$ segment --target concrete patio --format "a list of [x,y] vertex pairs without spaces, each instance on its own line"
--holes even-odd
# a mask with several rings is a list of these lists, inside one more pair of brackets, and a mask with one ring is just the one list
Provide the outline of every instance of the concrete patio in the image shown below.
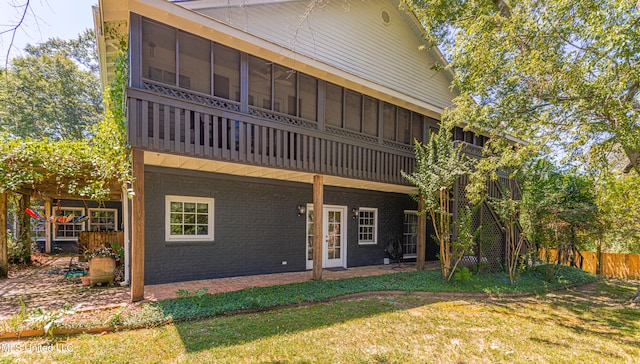
[[[121,286],[88,288],[81,286],[80,278],[65,278],[64,273],[69,267],[72,257],[47,257],[42,260],[41,265],[13,272],[8,279],[0,279],[0,319],[9,317],[20,311],[20,299],[24,302],[28,310],[41,306],[49,310],[61,308],[67,301],[73,306],[80,304],[80,310],[89,310],[130,305],[130,288]],[[234,291],[252,287],[260,287],[308,281],[313,276],[311,271],[269,274],[180,282],[145,286],[145,301],[155,301],[178,297],[177,292],[181,290],[187,290],[192,293],[204,287],[211,294]],[[373,276],[415,270],[415,263],[395,264],[357,267],[347,269],[323,270],[323,279],[331,280],[362,276]],[[439,261],[426,262],[426,269],[439,269]],[[78,258],[73,258],[74,266]],[[84,263],[79,263],[81,268]]]

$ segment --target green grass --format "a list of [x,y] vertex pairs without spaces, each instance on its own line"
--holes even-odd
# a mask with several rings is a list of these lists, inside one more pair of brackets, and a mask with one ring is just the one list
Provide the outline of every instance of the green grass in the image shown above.
[[398,273],[369,277],[358,277],[338,280],[316,281],[245,289],[240,291],[209,295],[194,296],[160,301],[149,305],[162,312],[162,318],[182,319],[197,318],[217,315],[225,312],[256,308],[262,308],[318,301],[349,294],[376,291],[401,291],[410,292],[414,291],[435,292],[474,292],[500,294],[513,293],[542,293],[551,289],[571,284],[578,284],[594,281],[597,277],[581,270],[568,267],[560,267],[560,271],[555,280],[547,282],[542,268],[523,272],[516,283],[512,285],[504,273],[473,275],[470,280],[459,282],[448,282],[441,278],[440,271],[419,271]]
[[[485,363],[522,363],[541,362],[564,363],[635,363],[640,356],[640,309],[626,302],[635,290],[637,283],[601,280],[594,284],[551,292],[545,295],[522,297],[499,296],[467,298],[452,298],[442,294],[417,292],[386,296],[376,296],[316,304],[266,312],[183,322],[159,327],[101,335],[83,335],[58,339],[57,346],[71,350],[47,353],[29,352],[0,354],[0,361],[47,362],[177,362],[181,363],[202,362],[231,363],[248,362],[297,363],[457,363],[462,362]],[[21,342],[26,346],[49,345],[42,339]]]
[[[70,328],[84,328],[114,326],[154,326],[170,320],[191,320],[214,316],[230,312],[251,309],[263,309],[287,305],[316,302],[355,293],[383,291],[487,293],[496,295],[514,293],[542,293],[555,288],[594,281],[597,277],[584,271],[564,266],[558,267],[559,272],[551,282],[547,282],[545,271],[548,267],[542,266],[536,269],[523,272],[515,284],[510,284],[508,277],[505,273],[483,274],[473,275],[469,280],[448,282],[441,278],[440,271],[436,270],[393,273],[379,276],[359,277],[338,280],[312,281],[291,284],[252,288],[231,292],[216,294],[204,294],[204,292],[186,297],[146,303],[132,308],[115,309],[68,317],[58,326]],[[0,329],[13,326],[0,323]]]

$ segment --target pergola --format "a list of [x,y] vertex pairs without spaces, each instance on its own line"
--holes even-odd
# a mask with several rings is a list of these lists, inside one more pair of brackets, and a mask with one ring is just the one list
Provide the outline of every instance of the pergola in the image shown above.
[[[53,223],[50,222],[51,212],[51,204],[54,199],[77,200],[86,200],[91,198],[68,192],[68,187],[71,182],[71,178],[61,178],[51,177],[36,184],[25,183],[20,188],[13,191],[7,191],[0,193],[0,227],[6,228],[8,220],[8,204],[7,197],[10,192],[19,195],[18,212],[18,230],[23,240],[30,241],[31,218],[25,211],[30,205],[33,199],[44,200],[45,213],[44,217],[46,221],[45,228],[46,243],[45,248],[47,253],[51,252],[51,239]],[[8,277],[8,249],[7,234],[4,233],[0,235],[0,278]],[[106,201],[126,201],[126,195],[118,182],[114,180],[105,181],[107,188],[110,192],[102,199]],[[84,186],[81,182],[78,186],[80,188]],[[127,204],[123,203],[123,209],[125,209]]]

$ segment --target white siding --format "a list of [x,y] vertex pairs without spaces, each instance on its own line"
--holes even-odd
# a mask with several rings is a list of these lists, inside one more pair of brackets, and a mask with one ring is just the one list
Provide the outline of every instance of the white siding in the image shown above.
[[[454,94],[449,90],[450,76],[444,71],[435,71],[431,69],[438,56],[435,51],[419,50],[426,43],[421,38],[417,27],[413,26],[408,14],[401,14],[395,2],[384,0],[347,1],[333,1],[312,11],[306,19],[302,19],[309,2],[299,1],[237,7],[201,9],[197,11],[241,30],[360,77],[441,108],[449,107]],[[386,26],[381,19],[381,13],[384,8],[390,15],[391,22]]]

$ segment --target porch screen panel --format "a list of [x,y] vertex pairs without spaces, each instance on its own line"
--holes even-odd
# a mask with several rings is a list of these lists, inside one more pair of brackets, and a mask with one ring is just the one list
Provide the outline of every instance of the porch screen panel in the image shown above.
[[211,42],[184,32],[179,32],[179,86],[183,88],[189,89],[207,94],[211,94]]
[[413,138],[409,141],[413,144],[413,139],[417,139],[418,141],[423,142],[423,118],[420,114],[413,112],[412,115],[411,122],[412,127],[411,138]]
[[398,127],[398,139],[397,141],[402,143],[409,144],[411,141],[411,112],[403,108],[398,108],[398,115],[397,119]]
[[288,114],[293,116],[297,116],[296,84],[297,75],[296,71],[277,65],[273,68],[275,69],[274,78],[274,91],[275,95],[274,100],[274,111]]
[[350,90],[345,90],[345,128],[354,131],[359,132],[361,131],[362,109],[362,99],[361,94],[354,92]]
[[326,95],[325,110],[326,124],[337,127],[342,127],[343,96],[343,88],[339,86],[332,84],[326,83]]
[[176,35],[174,29],[143,19],[142,24],[142,74],[145,78],[156,81],[173,85],[176,85]]
[[395,140],[396,120],[396,107],[393,105],[384,102],[383,113],[383,138],[390,140]]
[[255,106],[266,109],[271,109],[271,91],[272,69],[272,63],[263,59],[251,56],[249,56],[249,105]]
[[305,119],[317,121],[317,80],[314,78],[304,74],[298,74],[299,82],[299,116]]
[[219,44],[214,44],[214,96],[239,102],[240,100],[240,52]]
[[364,95],[363,110],[363,133],[373,136],[378,136],[378,101],[375,99]]

